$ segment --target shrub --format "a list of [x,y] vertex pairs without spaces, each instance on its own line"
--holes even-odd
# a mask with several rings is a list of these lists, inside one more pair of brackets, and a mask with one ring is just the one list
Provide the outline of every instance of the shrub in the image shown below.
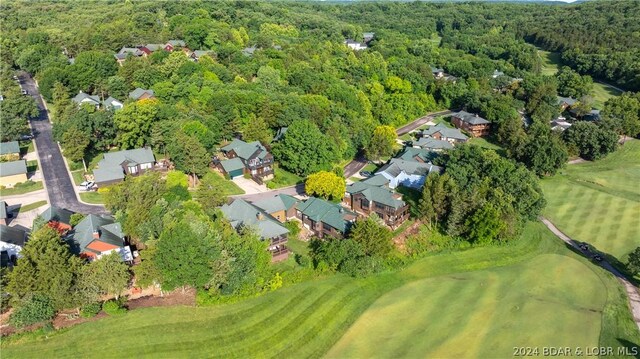
[[110,300],[108,301],[107,301],[102,305],[102,309],[106,314],[111,315],[120,315],[125,313],[126,312],[126,308],[124,308],[120,302],[121,301]]
[[295,261],[302,267],[308,268],[312,267],[312,261],[310,257],[306,255],[296,254],[295,257]]
[[49,320],[55,315],[55,310],[52,301],[47,297],[41,294],[37,294],[23,302],[21,306],[16,309],[11,316],[10,321],[15,327],[22,327],[41,322]]
[[100,302],[93,302],[95,303],[91,303],[84,306],[80,309],[80,315],[84,318],[89,318],[93,317],[99,313],[102,308],[102,306]]

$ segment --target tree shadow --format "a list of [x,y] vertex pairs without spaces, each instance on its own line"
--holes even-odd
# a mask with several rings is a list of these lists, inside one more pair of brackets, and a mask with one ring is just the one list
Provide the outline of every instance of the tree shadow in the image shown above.
[[633,358],[640,359],[640,345],[637,344],[629,341],[625,339],[617,338],[616,338],[619,343],[626,349],[626,352],[622,353],[621,352],[622,356],[628,356],[629,358]]

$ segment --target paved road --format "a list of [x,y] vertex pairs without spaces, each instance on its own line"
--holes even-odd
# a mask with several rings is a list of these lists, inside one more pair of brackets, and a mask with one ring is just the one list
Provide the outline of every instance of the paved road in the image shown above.
[[[599,264],[606,270],[613,274],[624,286],[628,296],[633,319],[640,330],[640,294],[635,286],[621,273],[618,270],[605,260],[602,260]],[[541,221],[559,238],[569,245],[575,248],[580,253],[589,258],[594,254],[586,249],[586,251],[581,249],[576,241],[571,238],[558,229],[552,222],[541,216]]]
[[430,113],[413,121],[410,123],[401,127],[396,130],[397,135],[400,136],[412,131],[432,120],[433,120],[438,116],[447,115],[453,112],[449,110],[445,110],[447,111],[442,111]]
[[53,206],[67,209],[75,212],[100,214],[108,212],[103,206],[89,205],[79,202],[73,187],[74,186],[69,173],[66,167],[59,147],[52,137],[52,126],[49,120],[47,112],[34,80],[26,72],[21,72],[18,76],[23,89],[27,90],[35,100],[40,111],[39,116],[30,120],[33,135],[34,135],[40,163],[40,169],[43,175],[45,185],[49,198],[49,203]]

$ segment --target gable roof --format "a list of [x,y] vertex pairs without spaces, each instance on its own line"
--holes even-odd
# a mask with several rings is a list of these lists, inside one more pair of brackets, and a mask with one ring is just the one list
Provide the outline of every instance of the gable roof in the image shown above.
[[27,170],[26,161],[24,160],[16,160],[18,161],[4,162],[0,162],[0,177],[4,177],[9,176],[20,174],[26,174]]
[[225,160],[224,160],[220,162],[220,164],[227,173],[241,169],[245,169],[245,166],[241,159],[237,157],[234,158]]
[[120,164],[126,163],[133,164],[155,163],[155,158],[151,149],[147,148],[140,148],[138,149],[127,150],[104,153],[103,155],[103,159],[98,162],[98,168],[94,169],[93,173],[96,182],[105,182],[117,180],[124,178],[124,171]]
[[432,160],[439,155],[438,153],[427,149],[419,148],[407,147],[401,154],[396,157],[406,161],[417,161],[416,156],[423,162],[428,162]]
[[490,123],[491,122],[483,118],[465,111],[461,111],[457,113],[455,113],[451,116],[460,118],[463,122],[473,125],[486,124]]
[[414,175],[425,176],[430,173],[436,171],[441,172],[442,168],[434,165],[430,163],[423,163],[412,161],[407,161],[397,158],[392,158],[390,162],[379,169],[376,173],[385,173],[392,177],[396,177],[403,172],[409,175]]
[[456,128],[451,128],[442,123],[439,123],[434,126],[430,126],[429,128],[422,131],[422,136],[428,136],[433,137],[436,133],[440,133],[442,137],[450,138],[458,140],[466,140],[469,138]]
[[[70,243],[71,250],[77,254],[87,251],[96,253],[96,251],[87,248],[93,241],[98,241],[121,247],[124,245],[124,236],[120,224],[111,218],[89,214],[74,227],[73,231],[67,239]],[[99,235],[98,239],[93,238],[96,231]]]
[[245,161],[254,156],[258,150],[257,157],[263,159],[268,153],[265,147],[258,141],[247,143],[243,141],[238,139],[234,139],[231,143],[221,148],[222,151],[227,152],[233,150],[239,158]]
[[149,50],[153,52],[159,50],[163,49],[165,45],[163,44],[148,44],[144,46]]
[[84,92],[80,92],[71,100],[79,104],[86,103],[91,103],[95,105],[99,105],[100,104],[100,100],[99,96],[95,95],[90,95]]
[[213,51],[209,50],[196,50],[191,53],[197,58],[199,58],[203,56],[213,54]]
[[437,68],[432,66],[430,67],[432,72],[433,73],[444,73],[444,69],[441,68]]
[[368,201],[375,202],[397,209],[405,206],[406,204],[403,200],[396,198],[397,194],[383,186],[377,186],[364,182],[357,182],[347,186],[346,191],[351,194],[362,194]]
[[423,137],[413,143],[413,145],[426,149],[450,149],[454,146],[449,142],[444,140],[440,140],[428,137]]
[[297,209],[314,221],[324,223],[334,228],[343,233],[344,233],[350,228],[350,221],[348,218],[356,219],[356,214],[344,208],[338,204],[332,203],[322,199],[312,197],[299,205]]
[[279,127],[273,140],[276,141],[282,139],[288,130],[288,127]]
[[561,105],[565,103],[569,106],[573,106],[576,102],[577,104],[577,100],[570,97],[565,97],[557,96],[558,104],[559,105]]
[[11,227],[4,225],[0,225],[0,242],[16,245],[20,247],[23,247],[25,243],[27,235],[26,231],[16,227]]
[[124,104],[120,101],[110,96],[107,99],[103,101],[103,105],[107,108],[111,107],[116,108],[124,106],[122,105]]
[[267,198],[259,201],[253,202],[253,205],[269,213],[273,213],[281,210],[287,211],[293,207],[298,203],[298,200],[292,196],[284,194],[278,194],[271,198]]
[[249,56],[253,55],[256,50],[257,50],[257,46],[256,45],[252,45],[254,46],[244,48],[242,51],[242,52],[245,56]]
[[368,178],[361,181],[359,182],[379,186],[381,186],[389,184],[389,179],[384,176],[380,174],[376,174],[373,176]]
[[130,54],[134,56],[140,57],[145,53],[138,48],[124,47],[122,47],[119,51],[118,53],[114,54],[114,57],[119,60],[127,59],[125,58]]
[[283,226],[274,218],[262,209],[242,199],[236,199],[230,204],[226,204],[221,207],[221,211],[234,228],[238,229],[243,226],[248,227],[255,228],[262,239],[274,238],[289,233],[288,229]]
[[59,208],[60,207],[51,206],[39,215],[42,219],[47,222],[54,221],[60,222],[66,224],[70,224],[70,218],[74,213],[65,209]]
[[185,41],[181,40],[170,40],[166,43],[172,45],[172,46],[176,46],[185,47],[186,45]]
[[20,150],[18,141],[11,141],[9,142],[4,142],[0,143],[0,155],[14,154],[18,153],[19,155]]
[[135,100],[139,99],[142,96],[146,93],[148,93],[152,96],[154,95],[154,91],[152,90],[147,90],[140,88],[136,88],[136,89],[129,93],[129,97]]

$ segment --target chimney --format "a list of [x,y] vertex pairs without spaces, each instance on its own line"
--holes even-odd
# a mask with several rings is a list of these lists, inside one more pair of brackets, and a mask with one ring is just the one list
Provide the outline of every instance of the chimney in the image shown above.
[[262,213],[261,212],[257,212],[256,214],[256,218],[259,220],[263,220],[264,217]]
[[341,206],[339,209],[339,213],[344,213],[344,210]]
[[93,233],[93,237],[94,239],[98,239],[100,238],[100,234],[98,230],[94,230]]

